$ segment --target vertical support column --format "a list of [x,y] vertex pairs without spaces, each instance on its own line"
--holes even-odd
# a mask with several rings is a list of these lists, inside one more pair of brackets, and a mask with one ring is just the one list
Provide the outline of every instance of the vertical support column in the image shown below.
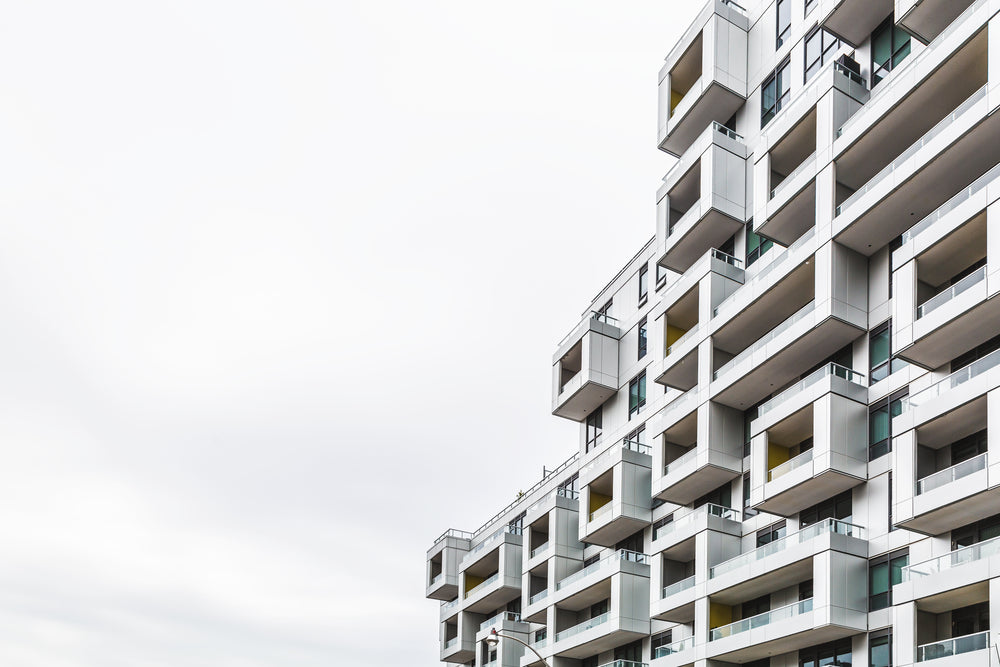
[[771,157],[768,152],[761,155],[754,153],[753,175],[753,187],[752,192],[753,200],[753,217],[755,221],[762,221],[766,216],[766,206],[770,198],[770,189]]
[[987,295],[992,296],[1000,292],[1000,202],[995,202],[987,208]]
[[894,520],[898,522],[912,518],[914,514],[913,501],[916,478],[917,454],[917,441],[915,429],[911,429],[893,438],[892,451],[889,455],[891,457],[893,473],[893,486],[891,490],[893,507],[892,509]]
[[996,108],[1000,102],[1000,15],[995,15],[990,19],[987,32],[988,36],[988,96],[991,110]]
[[1000,485],[1000,389],[994,389],[987,394],[987,474],[988,484],[990,488]]
[[816,181],[816,207],[815,212],[816,236],[821,243],[831,238],[833,234],[833,222],[836,203],[836,164],[832,162],[825,163],[818,161],[817,164],[822,165],[818,171]]
[[891,277],[892,285],[892,334],[891,349],[897,351],[909,346],[913,343],[913,325],[916,316],[917,282],[917,266],[915,258],[894,269]]
[[767,432],[763,431],[752,438],[751,443],[750,482],[751,486],[750,499],[750,504],[754,505],[764,500],[764,486],[767,480],[768,468],[768,451],[769,445]]
[[913,664],[916,660],[915,650],[917,643],[916,631],[917,623],[916,602],[910,602],[892,606],[893,629],[892,636],[892,655],[894,664],[905,665]]

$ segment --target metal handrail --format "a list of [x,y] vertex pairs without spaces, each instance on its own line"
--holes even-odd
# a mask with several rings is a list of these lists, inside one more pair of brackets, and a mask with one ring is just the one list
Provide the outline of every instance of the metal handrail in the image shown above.
[[960,294],[986,279],[986,266],[983,266],[960,280],[949,288],[935,295],[917,307],[917,319],[921,318],[953,299]]
[[771,410],[792,397],[800,395],[804,390],[828,376],[833,375],[840,377],[859,385],[864,386],[864,375],[842,365],[832,362],[817,370],[769,400],[758,407],[757,418],[759,418]]
[[984,453],[917,480],[916,485],[916,495],[920,495],[985,469],[987,454]]

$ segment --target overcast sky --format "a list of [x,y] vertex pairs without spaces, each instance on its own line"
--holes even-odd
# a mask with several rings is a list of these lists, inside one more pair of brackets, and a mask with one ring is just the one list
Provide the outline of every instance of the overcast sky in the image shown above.
[[551,354],[597,291],[654,232],[654,194],[670,160],[655,149],[657,71],[700,3],[658,2],[226,1],[147,2],[8,2],[0,22],[0,529],[0,664],[20,667],[438,665],[437,603],[424,599],[424,557],[434,538],[448,527],[473,529],[575,450],[577,426],[549,415]]

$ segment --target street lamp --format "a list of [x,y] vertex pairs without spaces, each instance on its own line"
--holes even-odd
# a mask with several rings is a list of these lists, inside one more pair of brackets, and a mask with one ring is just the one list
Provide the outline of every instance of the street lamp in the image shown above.
[[527,643],[511,635],[503,634],[497,632],[496,628],[493,628],[485,640],[488,645],[492,647],[496,647],[500,638],[506,638],[517,642],[523,645],[532,651],[539,659],[545,667],[550,667],[546,660],[539,654],[537,650]]

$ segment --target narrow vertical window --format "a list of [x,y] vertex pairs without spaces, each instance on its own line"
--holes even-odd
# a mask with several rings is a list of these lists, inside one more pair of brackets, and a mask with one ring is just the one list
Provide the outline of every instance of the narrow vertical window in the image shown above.
[[647,319],[645,316],[640,319],[638,326],[638,359],[642,359],[647,353]]
[[791,0],[777,0],[776,7],[777,15],[776,44],[776,48],[780,48],[790,36],[791,26]]
[[599,405],[586,419],[586,435],[585,452],[588,452],[597,447],[600,442],[602,431],[602,409]]
[[648,264],[644,264],[639,268],[638,281],[638,302],[640,306],[646,303],[648,295]]
[[882,24],[873,31],[871,39],[872,67],[871,84],[873,88],[881,81],[910,54],[911,48],[910,35],[904,30],[895,25],[894,14],[890,14]]
[[790,99],[790,89],[789,62],[787,57],[763,83],[761,93],[761,128],[765,126]]
[[747,227],[746,258],[745,266],[748,267],[758,260],[761,256],[773,247],[773,241],[764,238],[753,232],[749,223]]
[[646,374],[644,370],[643,372],[631,381],[629,385],[629,418],[638,414],[645,405],[646,401]]
[[891,636],[891,629],[883,629],[869,634],[869,667],[892,667]]

